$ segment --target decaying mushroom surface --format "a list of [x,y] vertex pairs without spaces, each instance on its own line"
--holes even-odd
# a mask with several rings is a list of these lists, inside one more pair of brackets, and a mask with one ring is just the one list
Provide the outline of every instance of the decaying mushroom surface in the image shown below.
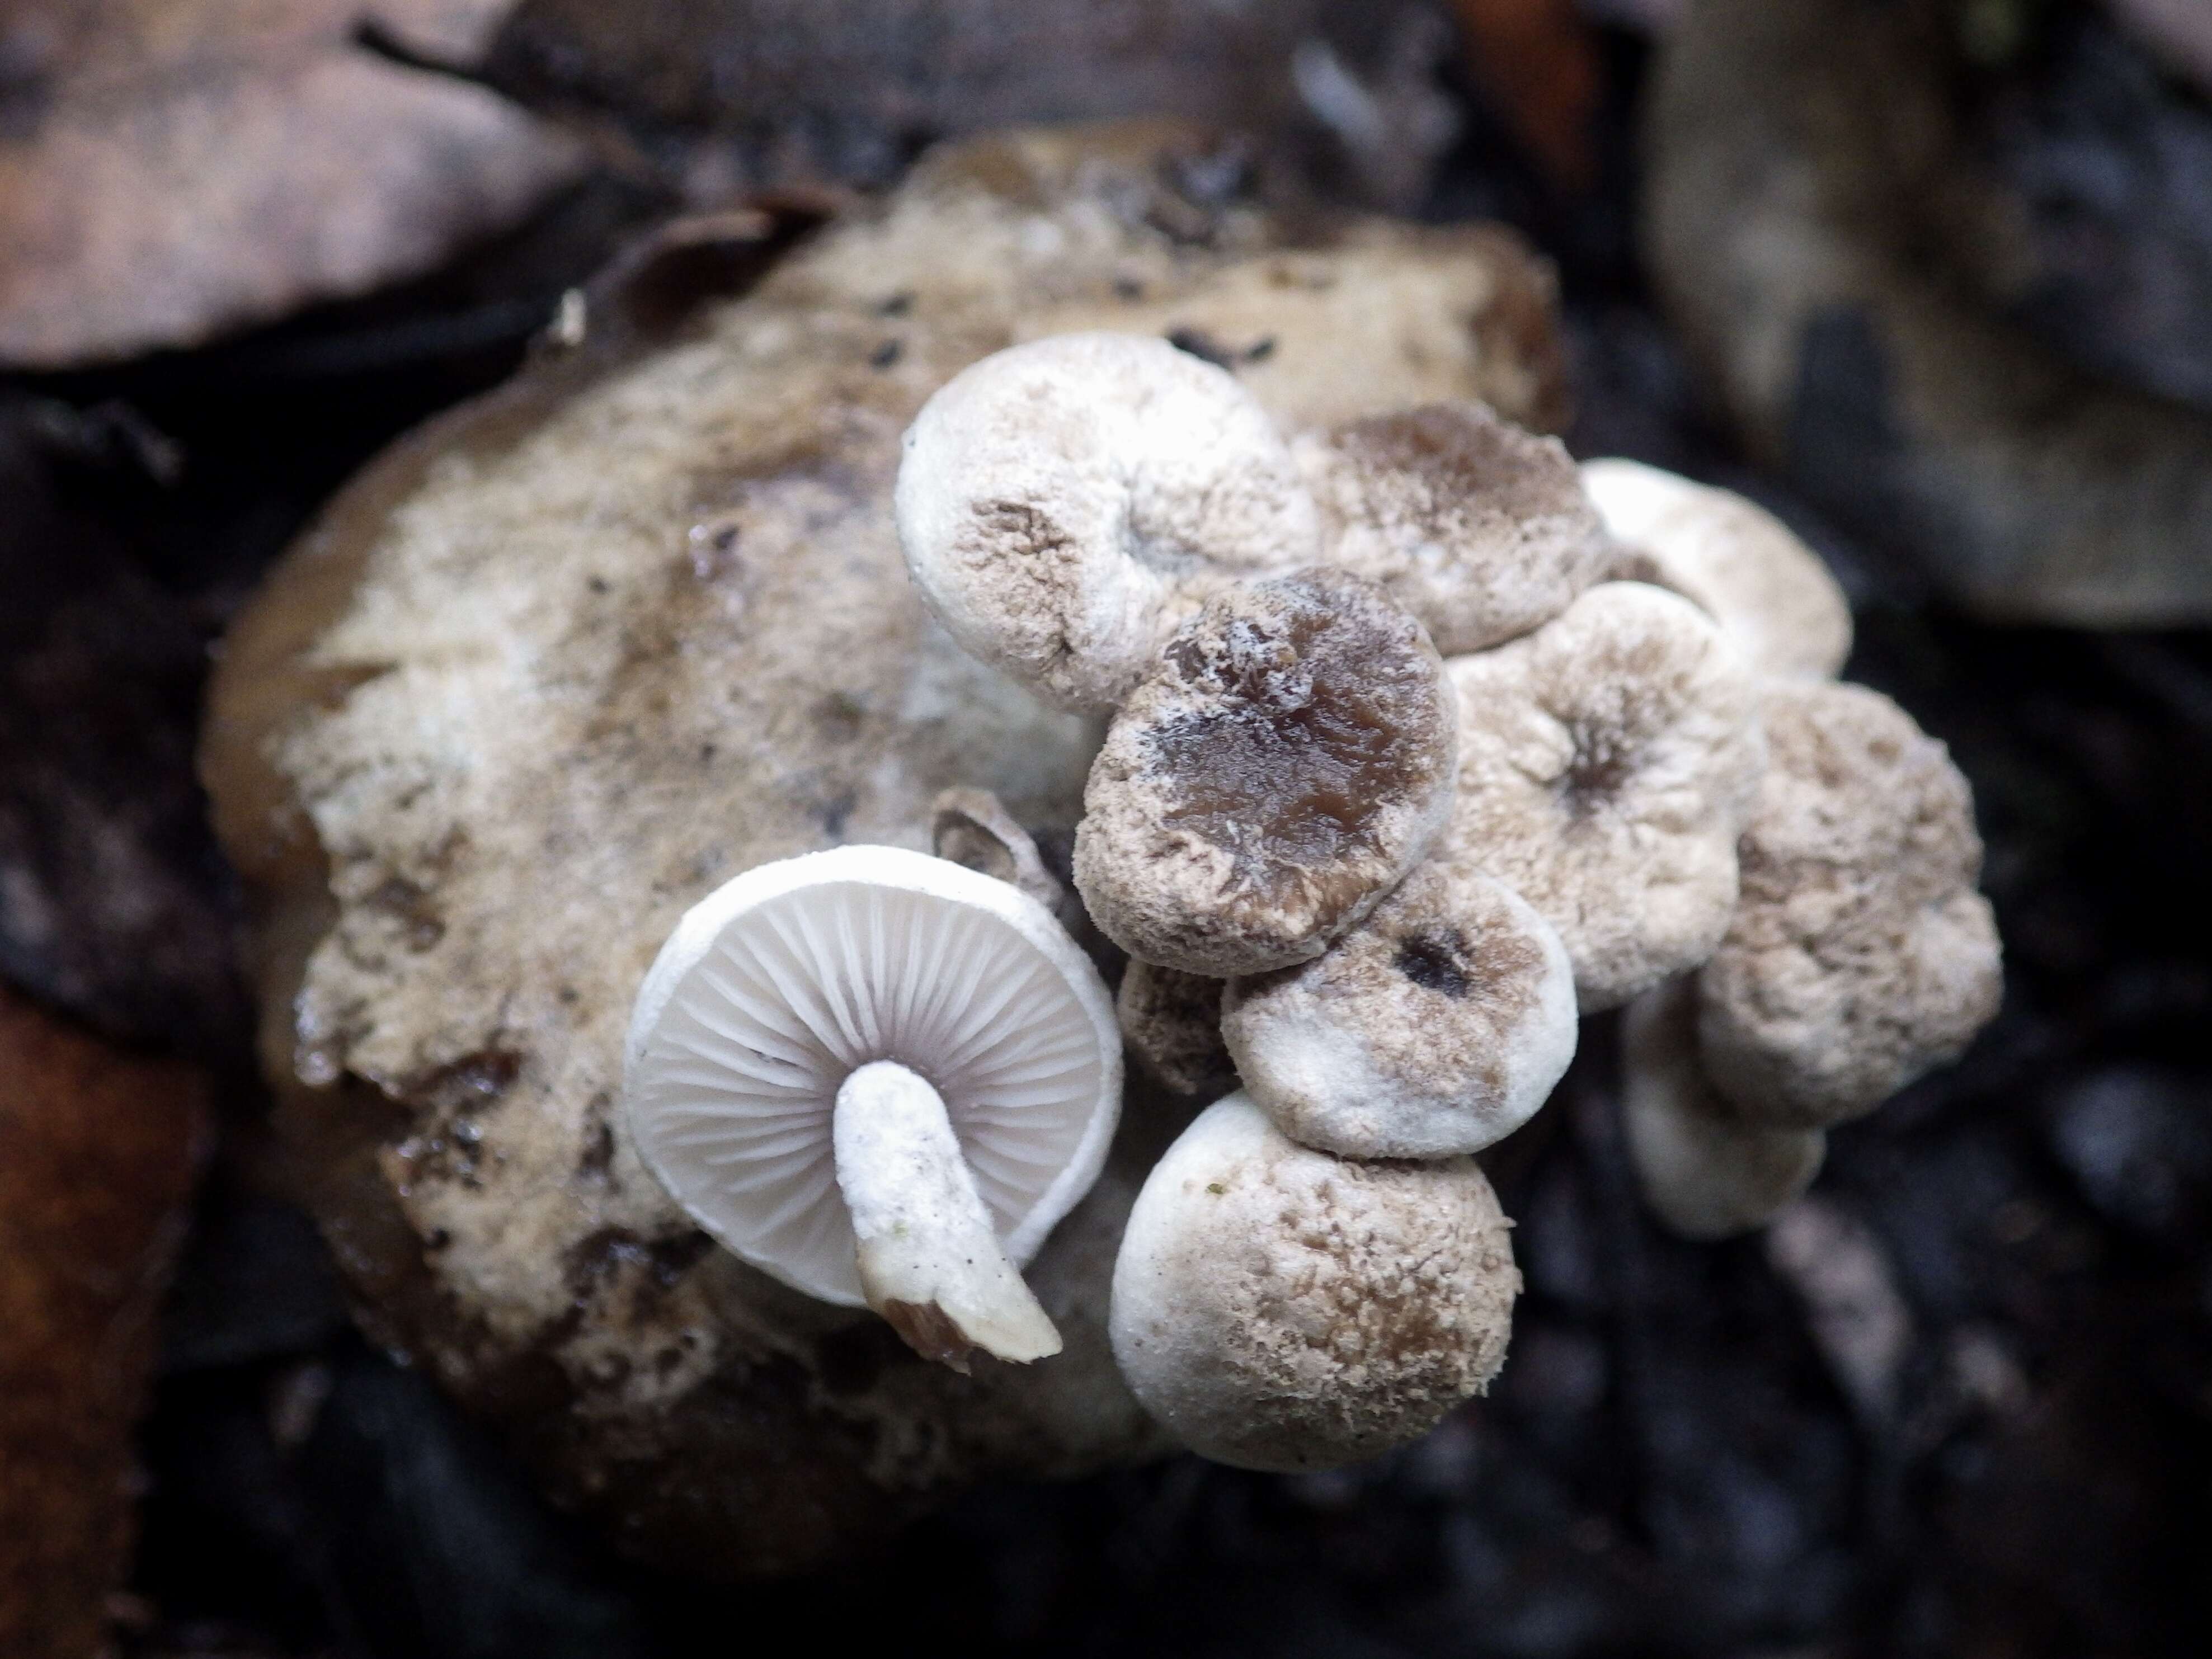
[[1422,629],[1371,584],[1341,571],[1318,568],[1238,584],[1213,598],[1177,633],[1115,717],[1087,782],[1074,859],[1074,878],[1097,926],[1135,957],[1191,973],[1221,976],[1265,970],[1314,957],[1376,904],[1434,842],[1451,808],[1457,709],[1441,659]]
[[1275,973],[1231,981],[1222,1006],[1221,1033],[1248,1092],[1291,1139],[1352,1158],[1435,1158],[1474,1152],[1509,1133],[1540,1108],[1576,1052],[1577,1007],[1572,968],[1555,930],[1504,884],[1473,871],[1429,862],[1411,873],[1368,918],[1316,959]]
[[1628,1005],[1622,1023],[1623,1079],[1621,1106],[1625,1141],[1646,1203],[1671,1230],[1686,1238],[1714,1241],[1762,1227],[1810,1184],[1826,1156],[1826,1133],[1820,1128],[1779,1126],[1760,1121],[1716,1092],[1705,1073],[1698,1049],[1696,985],[1686,976],[1644,994]]
[[1975,890],[1983,852],[1967,785],[1943,747],[1886,696],[1858,685],[1774,683],[1765,692],[1765,720],[1771,759],[1742,842],[1742,901],[1713,959],[1698,973],[1699,1042],[1712,1082],[1747,1115],[1763,1122],[1816,1127],[1866,1112],[1935,1065],[1955,1057],[1996,1012],[2002,990],[1999,944],[1990,904]]
[[1106,1286],[1121,1218],[1164,1129],[1152,1097],[1134,1091],[1101,1181],[1042,1245],[1028,1279],[1066,1346],[1048,1363],[956,1376],[916,1359],[871,1315],[812,1302],[714,1248],[648,1176],[611,1121],[629,1003],[653,956],[687,907],[741,869],[849,839],[927,848],[935,795],[955,784],[991,790],[1022,825],[1072,827],[1096,736],[969,659],[930,622],[904,571],[890,510],[900,434],[928,395],[967,364],[1025,337],[1075,330],[1196,331],[1237,357],[1238,376],[1285,430],[1332,425],[1413,403],[1479,397],[1517,419],[1557,408],[1547,279],[1499,233],[1301,220],[1300,234],[1242,198],[1177,191],[1212,149],[1187,130],[1153,128],[989,139],[925,161],[898,195],[823,233],[742,297],[683,307],[683,264],[644,262],[629,289],[594,291],[580,350],[545,353],[514,386],[408,441],[342,495],[231,632],[216,675],[202,761],[224,843],[253,892],[266,1064],[298,1169],[373,1328],[501,1428],[556,1495],[666,1567],[721,1577],[793,1570],[850,1545],[987,1473],[1057,1476],[1165,1445],[1115,1373],[1105,1336]]
[[1506,1220],[1486,1177],[1472,1159],[1360,1164],[1298,1146],[1283,1136],[1247,1096],[1233,1094],[1203,1112],[1154,1168],[1133,1209],[1112,1283],[1113,1349],[1137,1395],[1182,1443],[1215,1460],[1253,1469],[1321,1468],[1375,1455],[1425,1431],[1448,1411],[1483,1389],[1503,1363],[1520,1276],[1513,1263]]
[[1462,708],[1458,800],[1439,856],[1503,879],[1558,931],[1571,961],[1583,1012],[1610,1007],[1707,958],[1726,929],[1737,897],[1736,839],[1749,816],[1763,763],[1754,678],[1717,627],[1686,599],[1641,582],[1606,582],[1588,591],[1559,618],[1521,640],[1450,662]]
[[1607,554],[1598,520],[1562,444],[1513,425],[1478,404],[1431,404],[1364,419],[1299,441],[1297,453],[1321,507],[1332,562],[1372,579],[1426,627],[1440,651],[1450,654],[1476,651],[1524,633],[1558,614],[1601,574]]
[[1612,574],[1657,584],[1687,597],[1717,622],[1757,672],[1780,676],[1833,677],[1849,657],[1854,630],[1844,592],[1819,557],[1769,512],[1741,496],[1634,461],[1609,459],[1584,462],[1580,470],[1584,487],[1617,545]]

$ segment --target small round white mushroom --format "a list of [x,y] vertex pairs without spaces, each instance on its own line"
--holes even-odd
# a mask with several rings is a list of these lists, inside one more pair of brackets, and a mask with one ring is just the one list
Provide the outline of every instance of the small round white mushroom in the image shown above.
[[1120,1111],[1122,1060],[1110,1002],[1095,967],[1039,903],[1012,886],[939,859],[891,847],[850,846],[767,864],[739,876],[687,911],[641,984],[626,1047],[623,1114],[646,1166],[699,1224],[736,1255],[787,1285],[830,1304],[874,1307],[921,1352],[963,1370],[969,1346],[1019,1362],[1059,1352],[1059,1336],[1017,1271],[1097,1177]]
[[1315,956],[1368,912],[1430,848],[1450,812],[1456,709],[1442,662],[1420,627],[1367,582],[1341,571],[1315,569],[1241,584],[1216,596],[1179,631],[1115,718],[1089,776],[1073,866],[1075,881],[1100,929],[1136,958],[1217,978],[1277,968]]
[[1771,761],[1741,842],[1742,900],[1713,958],[1698,974],[1699,1041],[1705,1066],[1716,1086],[1747,1115],[1774,1124],[1818,1127],[1861,1115],[1935,1066],[1956,1057],[1996,1012],[2002,992],[2000,945],[1990,905],[1975,890],[1982,854],[1968,787],[1944,748],[1885,696],[1857,685],[1772,682],[1766,691],[1765,721]]
[[1513,1263],[1506,1218],[1473,1159],[1359,1164],[1296,1145],[1241,1092],[1202,1112],[1155,1166],[1133,1207],[1114,1273],[1109,1334],[1122,1375],[1148,1411],[1190,1449],[1224,1463],[1267,1471],[1322,1468],[1374,1456],[1425,1432],[1453,1407],[1485,1389],[1504,1358],[1520,1276]]
[[1582,482],[1616,546],[1613,575],[1661,585],[1692,600],[1717,622],[1759,674],[1832,678],[1850,653],[1852,622],[1846,598],[1822,561],[1771,513],[1740,495],[1636,462],[1607,458],[1582,464]]
[[1293,445],[1322,512],[1329,562],[1373,580],[1425,626],[1441,652],[1449,655],[1480,650],[1527,632],[1558,614],[1602,574],[1610,550],[1569,455],[1559,441],[1516,428],[1478,403],[1437,404],[1364,419]]
[[1542,1105],[1575,1054],[1578,1023],[1572,969],[1555,930],[1518,896],[1492,878],[1429,862],[1414,870],[1366,920],[1314,960],[1270,974],[1229,981],[1220,1031],[1246,1090],[1291,1139],[1350,1158],[1431,1158],[1474,1152],[1511,1133]]
[[1572,962],[1582,1012],[1607,1009],[1707,958],[1728,927],[1737,894],[1736,840],[1748,817],[1764,761],[1753,678],[1717,626],[1688,600],[1644,583],[1607,582],[1589,590],[1562,616],[1522,639],[1449,665],[1460,696],[1461,758],[1458,797],[1438,857],[1497,876],[1528,901],[1558,932]]
[[927,604],[965,650],[1068,706],[1103,710],[1119,705],[1174,629],[1219,581],[1240,573],[1308,562],[1319,554],[1318,518],[1288,447],[1255,399],[1226,371],[1152,337],[1097,332],[1049,337],[997,352],[955,375],[925,404],[906,434],[893,507],[909,571]]
[[1686,977],[1645,994],[1629,1004],[1623,1020],[1623,1126],[1631,1163],[1649,1206],[1668,1228],[1685,1238],[1704,1241],[1723,1239],[1763,1226],[1810,1185],[1824,1158],[1826,1136],[1821,1129],[1770,1126],[1749,1120],[1712,1089],[1698,1055],[1695,986]]
[[1224,980],[1190,974],[1132,959],[1115,994],[1116,1015],[1128,1050],[1144,1071],[1176,1093],[1212,1097],[1234,1087],[1237,1073],[1221,1034]]

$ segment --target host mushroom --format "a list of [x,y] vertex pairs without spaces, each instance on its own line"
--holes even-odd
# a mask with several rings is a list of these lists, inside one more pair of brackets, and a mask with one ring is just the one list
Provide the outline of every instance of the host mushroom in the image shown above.
[[1771,513],[1740,495],[1631,460],[1607,459],[1583,463],[1582,481],[1617,547],[1613,574],[1659,585],[1686,597],[1715,619],[1759,674],[1832,678],[1850,655],[1853,626],[1845,595],[1819,557]]
[[1512,1261],[1506,1220],[1482,1171],[1471,1158],[1368,1164],[1340,1159],[1287,1140],[1246,1095],[1237,1093],[1202,1112],[1155,1166],[1133,1206],[1114,1272],[1109,1328],[1115,1358],[1139,1401],[1188,1447],[1216,1461],[1258,1470],[1313,1470],[1371,1457],[1423,1433],[1455,1407],[1484,1389],[1504,1361],[1520,1276]]
[[1237,1073],[1221,1035],[1224,980],[1187,973],[1132,959],[1115,994],[1116,1013],[1127,1048],[1146,1073],[1177,1094],[1213,1097],[1234,1087]]
[[1461,750],[1458,799],[1438,857],[1498,877],[1557,929],[1572,963],[1582,1012],[1607,1009],[1707,958],[1726,929],[1737,895],[1736,840],[1748,817],[1764,760],[1753,678],[1717,627],[1688,600],[1647,584],[1612,581],[1590,588],[1560,617],[1524,638],[1449,665],[1460,696]]
[[1714,957],[1698,975],[1699,1045],[1713,1084],[1747,1116],[1778,1125],[1819,1127],[1862,1115],[1938,1063],[1954,1058],[1996,1012],[2002,993],[1999,943],[1990,904],[1975,890],[1982,854],[1968,787],[1943,746],[1887,697],[1859,685],[1775,682],[1767,688],[1765,719],[1771,762],[1741,843],[1743,898]]
[[1152,664],[1163,641],[1215,585],[1240,573],[1310,562],[1320,551],[1316,514],[1287,446],[1261,405],[1228,372],[1153,337],[1094,332],[1049,337],[1004,349],[970,366],[938,389],[906,434],[893,503],[899,537],[916,587],[956,640],[972,654],[1071,707],[1103,710],[1118,705]]
[[1340,570],[1312,569],[1238,585],[1216,596],[1178,632],[1115,718],[1089,776],[1074,856],[1073,878],[1100,929],[1136,958],[1213,977],[1262,971],[1312,957],[1367,913],[1430,848],[1450,813],[1455,743],[1455,703],[1440,659],[1420,627],[1370,584]]
[[1573,971],[1555,930],[1518,896],[1492,878],[1429,862],[1413,872],[1364,921],[1311,961],[1270,974],[1229,981],[1220,1029],[1246,1090],[1291,1139],[1350,1158],[1433,1158],[1475,1152],[1510,1133],[1541,1106],[1575,1054],[1577,1028]]
[[1750,1120],[1711,1088],[1697,1051],[1695,985],[1686,976],[1644,994],[1627,1006],[1623,1023],[1623,1126],[1630,1158],[1648,1206],[1671,1231],[1690,1240],[1714,1241],[1762,1227],[1809,1185],[1824,1160],[1826,1134],[1820,1129],[1771,1126]]
[[1601,575],[1609,552],[1601,528],[1564,446],[1504,422],[1480,403],[1433,404],[1371,417],[1298,441],[1294,447],[1320,507],[1330,562],[1372,579],[1427,628],[1439,650],[1448,655],[1479,650],[1523,634],[1557,615]]
[[1059,1352],[1060,1337],[1017,1271],[1097,1178],[1119,1114],[1121,1049],[1107,991],[1090,961],[1038,902],[1007,884],[917,852],[853,845],[763,865],[733,879],[686,912],[641,986],[625,1054],[624,1105],[629,1133],[647,1166],[699,1224],[745,1261],[823,1302],[874,1307],[920,1352],[963,1370],[969,1345],[1022,1362]]

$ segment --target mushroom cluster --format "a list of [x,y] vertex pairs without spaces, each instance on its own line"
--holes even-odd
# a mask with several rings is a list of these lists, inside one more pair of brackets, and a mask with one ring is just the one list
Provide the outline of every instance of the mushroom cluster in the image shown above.
[[[1966,788],[1941,746],[1878,694],[1832,682],[1850,645],[1849,610],[1817,557],[1753,503],[1627,461],[1585,465],[1474,403],[1449,403],[1285,435],[1231,373],[1152,337],[1087,332],[1035,339],[975,362],[934,394],[906,434],[894,514],[914,583],[961,647],[1060,704],[1105,720],[1071,856],[1076,905],[990,799],[953,791],[938,806],[938,859],[849,848],[741,876],[685,919],[641,997],[629,1083],[632,1129],[647,1161],[707,1228],[757,1265],[821,1298],[873,1305],[926,1354],[1036,1359],[1057,1346],[1018,1267],[1094,1173],[1118,1103],[1121,1045],[1170,1092],[1210,1099],[1145,1182],[1116,1257],[1108,1330],[1121,1373],[1144,1407],[1193,1449],[1256,1469],[1315,1468],[1370,1455],[1420,1434],[1498,1371],[1519,1285],[1504,1216],[1475,1157],[1540,1109],[1576,1053],[1578,1016],[1626,1007],[1626,1139],[1653,1209],[1680,1232],[1708,1238],[1761,1224],[1816,1173],[1826,1132],[1958,1052],[1995,1010],[1998,961]],[[1129,959],[1113,1003],[1068,930],[1094,927]],[[948,944],[901,929],[928,906],[945,909]],[[848,890],[866,874],[904,883],[896,900]]]

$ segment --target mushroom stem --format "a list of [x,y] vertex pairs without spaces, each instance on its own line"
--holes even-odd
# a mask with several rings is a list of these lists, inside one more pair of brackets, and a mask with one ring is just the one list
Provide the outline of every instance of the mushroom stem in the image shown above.
[[854,1070],[838,1090],[832,1123],[836,1179],[854,1222],[859,1275],[867,1301],[918,1353],[966,1374],[971,1346],[1008,1361],[1027,1363],[1060,1352],[1060,1336],[1004,1251],[953,1131],[944,1101],[925,1078],[894,1061],[876,1061]]

